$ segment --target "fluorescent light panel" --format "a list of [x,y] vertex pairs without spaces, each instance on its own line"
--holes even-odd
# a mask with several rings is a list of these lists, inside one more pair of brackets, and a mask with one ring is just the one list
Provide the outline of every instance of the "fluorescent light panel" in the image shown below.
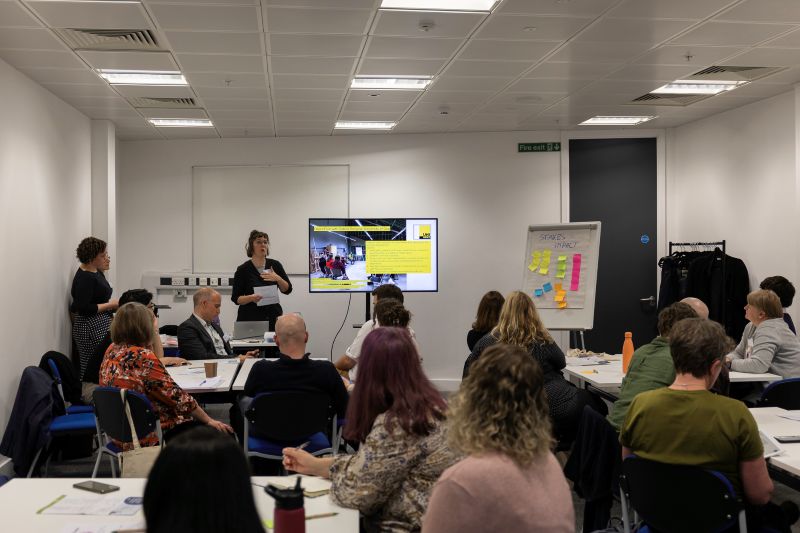
[[416,11],[459,11],[490,12],[498,0],[383,0],[381,4],[381,9],[415,10]]
[[158,71],[136,70],[99,69],[97,73],[111,84],[120,85],[157,85],[184,86],[189,85],[180,71]]
[[159,127],[213,127],[213,123],[208,119],[182,119],[160,118],[147,119],[152,125]]
[[372,130],[391,130],[396,124],[396,122],[363,121],[337,121],[334,129],[349,129]]
[[372,89],[389,90],[393,89],[412,90],[423,90],[431,81],[431,76],[388,77],[390,76],[358,76],[352,80],[351,89]]
[[746,81],[725,81],[709,80],[700,82],[693,80],[676,80],[672,82],[652,91],[653,94],[671,94],[694,95],[714,95],[734,89],[747,83]]
[[579,125],[637,125],[657,118],[657,116],[595,116],[580,123]]

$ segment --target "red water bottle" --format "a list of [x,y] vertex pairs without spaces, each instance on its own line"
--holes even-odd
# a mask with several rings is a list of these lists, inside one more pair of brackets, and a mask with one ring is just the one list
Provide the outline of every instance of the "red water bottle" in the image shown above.
[[305,533],[304,493],[301,484],[301,478],[298,477],[295,487],[291,488],[280,488],[270,484],[264,490],[275,499],[274,517],[274,533]]
[[625,337],[622,349],[622,366],[623,374],[626,374],[633,355],[635,349],[633,344],[632,337],[632,332],[625,332]]

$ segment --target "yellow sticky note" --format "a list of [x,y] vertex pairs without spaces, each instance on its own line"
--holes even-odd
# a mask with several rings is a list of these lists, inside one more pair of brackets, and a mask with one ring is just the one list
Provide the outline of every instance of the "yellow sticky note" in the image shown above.
[[528,264],[528,268],[531,272],[535,272],[536,268],[532,262],[529,266]]
[[563,271],[559,270],[558,272],[557,270],[556,276],[557,278],[564,279],[565,277],[565,271]]
[[562,301],[558,303],[559,310],[560,309],[568,308],[567,307],[567,303],[566,301]]
[[564,294],[559,293],[556,293],[555,297],[554,295],[554,301],[557,302],[562,302],[564,299]]
[[529,268],[532,272],[536,270],[539,266],[541,262],[541,251],[537,250],[532,252],[532,260],[530,266],[529,264]]
[[539,273],[543,275],[547,275],[548,273],[548,267],[546,266],[544,266],[539,269]]
[[567,258],[567,256],[565,255],[559,255],[558,257],[558,261],[561,262],[566,262]]

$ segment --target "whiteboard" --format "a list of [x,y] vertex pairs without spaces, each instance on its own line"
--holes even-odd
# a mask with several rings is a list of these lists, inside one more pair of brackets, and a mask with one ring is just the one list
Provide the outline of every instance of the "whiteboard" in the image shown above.
[[308,218],[347,218],[349,214],[349,165],[263,165],[259,166],[200,166],[192,168],[192,225],[193,233],[192,272],[201,273],[234,272],[237,266],[246,260],[245,246],[251,230],[256,229],[266,232],[270,239],[269,256],[281,262],[288,274],[309,274]]
[[522,288],[533,300],[545,326],[552,330],[588,330],[593,328],[597,272],[601,227],[601,222],[582,222],[545,225],[531,225],[528,229]]

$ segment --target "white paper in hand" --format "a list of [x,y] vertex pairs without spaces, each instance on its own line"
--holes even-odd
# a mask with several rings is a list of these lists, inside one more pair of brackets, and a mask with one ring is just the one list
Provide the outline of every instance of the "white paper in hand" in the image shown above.
[[262,299],[257,302],[257,306],[263,306],[275,304],[279,304],[279,293],[277,285],[270,285],[268,286],[264,286],[254,287],[254,294],[262,295]]

